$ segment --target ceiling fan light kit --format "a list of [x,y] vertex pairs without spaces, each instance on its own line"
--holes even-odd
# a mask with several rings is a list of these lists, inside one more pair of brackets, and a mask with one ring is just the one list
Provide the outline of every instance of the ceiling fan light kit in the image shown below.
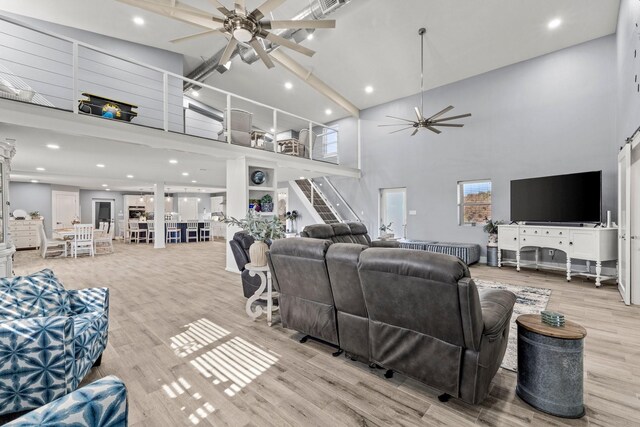
[[391,134],[403,131],[409,129],[413,129],[411,136],[416,135],[421,128],[425,128],[437,134],[443,132],[436,127],[463,127],[463,124],[449,123],[442,123],[452,120],[470,117],[470,113],[455,116],[439,118],[454,108],[450,105],[437,113],[427,118],[423,116],[424,112],[424,35],[426,32],[426,28],[419,28],[418,33],[421,38],[421,77],[420,98],[421,102],[420,107],[414,107],[417,120],[413,120],[391,116],[385,116],[390,118],[403,121],[405,123],[387,124],[378,125],[379,127],[392,126],[405,126],[389,133]]

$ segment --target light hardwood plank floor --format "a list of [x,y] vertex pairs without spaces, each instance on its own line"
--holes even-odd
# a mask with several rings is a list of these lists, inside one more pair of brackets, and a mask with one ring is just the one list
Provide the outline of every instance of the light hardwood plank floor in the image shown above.
[[239,275],[225,271],[225,242],[173,244],[163,250],[155,250],[149,245],[115,244],[115,254],[77,259],[41,259],[35,251],[20,251],[15,256],[15,273],[26,274],[47,267],[53,269],[67,287],[73,289],[106,285],[111,291],[109,343],[101,367],[92,369],[85,383],[113,373],[124,380],[129,390],[130,425],[152,427],[207,425],[255,426],[450,425],[590,425],[613,426],[640,425],[640,307],[624,307],[613,283],[596,290],[593,282],[577,279],[568,284],[560,274],[525,270],[518,274],[512,266],[500,269],[483,266],[472,267],[472,276],[519,285],[552,288],[548,309],[559,310],[588,330],[585,346],[585,401],[588,414],[578,421],[555,418],[534,410],[515,396],[516,374],[501,369],[495,377],[490,394],[481,405],[472,406],[455,399],[443,404],[437,400],[438,392],[399,374],[387,381],[380,370],[373,370],[361,363],[330,356],[334,349],[312,341],[301,345],[297,340],[302,336],[277,324],[269,328],[263,318],[253,323],[245,314]]

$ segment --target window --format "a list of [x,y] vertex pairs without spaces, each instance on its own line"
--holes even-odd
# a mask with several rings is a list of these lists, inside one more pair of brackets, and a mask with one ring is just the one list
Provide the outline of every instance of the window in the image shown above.
[[458,195],[459,225],[474,225],[477,223],[483,223],[492,216],[491,196],[492,188],[491,181],[486,180],[484,181],[467,181],[458,183]]
[[336,156],[338,152],[338,131],[328,128],[326,128],[322,136],[322,142],[324,149],[324,156],[329,157]]
[[[380,189],[380,222],[378,226],[381,224],[388,225],[391,223],[390,231],[386,231],[389,233],[394,234],[394,237],[405,237],[406,215],[406,188],[391,188],[389,189]],[[378,236],[382,233],[378,230]]]

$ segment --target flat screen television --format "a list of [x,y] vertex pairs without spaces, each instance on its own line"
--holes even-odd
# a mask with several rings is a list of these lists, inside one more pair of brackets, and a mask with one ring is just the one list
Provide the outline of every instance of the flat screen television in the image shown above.
[[542,222],[569,222],[574,223],[601,222],[601,211],[602,171],[597,171],[515,180],[511,180],[511,221]]

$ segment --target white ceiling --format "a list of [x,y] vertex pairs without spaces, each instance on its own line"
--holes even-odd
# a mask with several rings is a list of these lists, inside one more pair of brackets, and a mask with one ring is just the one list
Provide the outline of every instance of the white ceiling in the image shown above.
[[[419,27],[427,27],[425,63],[425,88],[440,86],[615,32],[619,0],[405,0],[392,2],[385,0],[353,0],[329,18],[337,19],[337,29],[316,30],[313,40],[305,41],[304,45],[318,51],[312,59],[293,52],[289,54],[361,109],[417,93],[419,89]],[[225,45],[225,39],[217,35],[178,44],[171,44],[167,40],[198,32],[198,28],[131,7],[112,0],[22,0],[0,0],[0,9],[174,51],[186,54],[185,62],[190,69]],[[236,58],[230,71],[224,74],[214,74],[207,83],[311,119],[324,122],[348,114],[280,67],[268,70],[260,61],[248,66]],[[289,0],[274,12],[274,19],[287,19],[308,4],[309,0]],[[206,0],[183,0],[188,3],[212,11],[211,3]],[[556,17],[563,19],[562,25],[554,30],[547,29],[547,22]],[[137,27],[131,20],[133,16],[143,16],[146,21],[145,27]],[[292,81],[295,87],[289,92],[283,88],[284,81]],[[257,6],[262,0],[246,0],[249,8]],[[364,92],[365,85],[372,85],[375,90],[371,95]],[[324,114],[325,108],[333,109],[332,117]],[[230,6],[231,0],[222,0]]]

